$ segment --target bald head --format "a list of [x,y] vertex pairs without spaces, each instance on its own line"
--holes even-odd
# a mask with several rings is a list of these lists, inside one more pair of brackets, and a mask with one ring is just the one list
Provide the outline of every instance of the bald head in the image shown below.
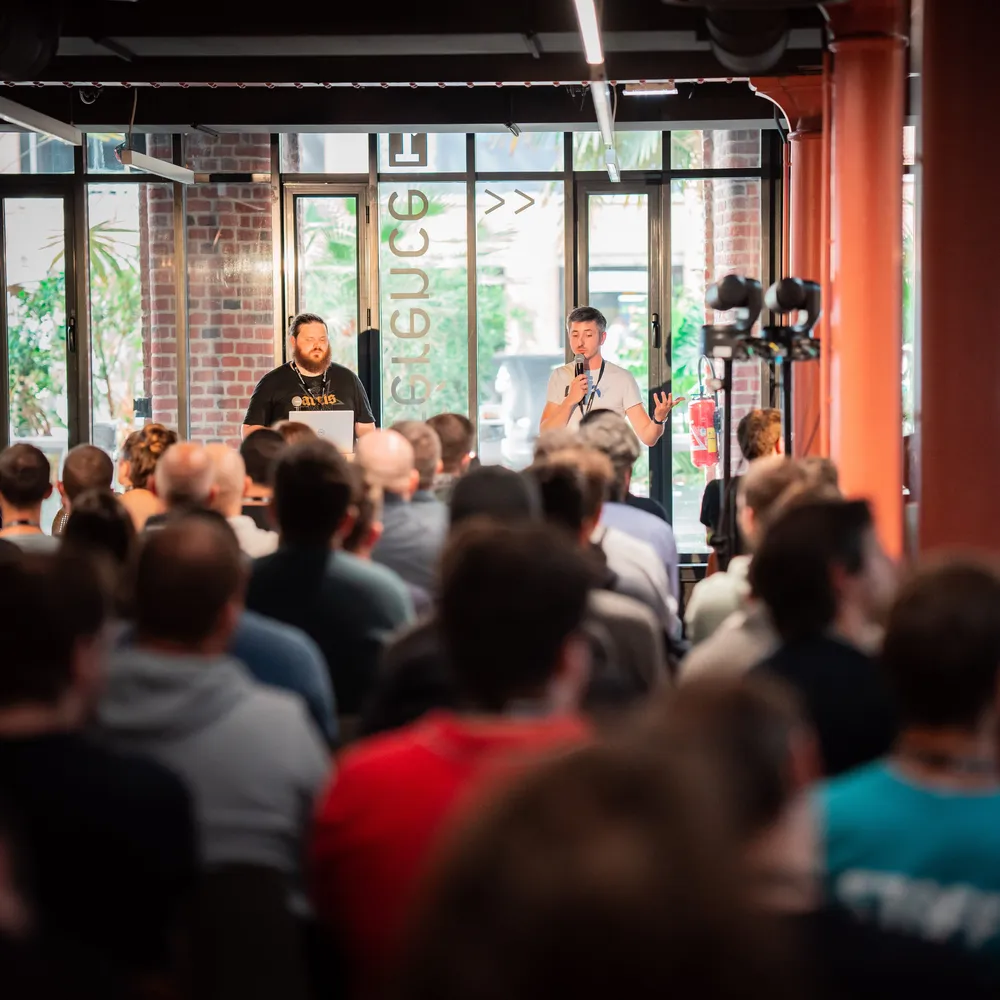
[[154,479],[155,493],[164,503],[168,510],[185,507],[209,507],[215,494],[213,465],[204,446],[194,442],[180,442],[169,447],[157,464]]
[[211,512],[199,512],[181,518],[146,536],[137,563],[135,582],[135,620],[140,643],[163,644],[205,652],[223,651],[242,608],[245,577],[243,557],[233,531],[221,516]]
[[357,444],[356,459],[365,474],[366,480],[370,485],[409,498],[417,488],[419,477],[416,470],[414,448],[406,438],[395,430],[376,430],[360,438]]
[[227,518],[238,516],[241,512],[244,493],[248,484],[245,463],[238,451],[224,444],[214,443],[206,446],[205,450],[212,465],[215,494],[211,507]]

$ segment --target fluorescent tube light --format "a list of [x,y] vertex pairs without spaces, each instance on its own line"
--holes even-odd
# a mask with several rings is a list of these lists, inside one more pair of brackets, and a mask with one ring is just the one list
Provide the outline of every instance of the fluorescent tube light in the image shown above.
[[0,118],[34,132],[50,136],[55,139],[78,147],[83,144],[83,136],[80,129],[7,99],[0,97]]
[[621,176],[619,160],[618,159],[616,150],[613,146],[607,148],[605,158],[606,166],[610,181],[616,183],[620,182]]
[[593,65],[600,65],[604,63],[604,58],[595,0],[574,0],[587,63]]
[[678,90],[674,81],[669,80],[667,81],[644,82],[625,84],[624,89],[624,95],[635,96],[676,95]]
[[591,81],[590,88],[598,124],[605,146],[614,146],[614,128],[609,88],[607,82],[602,80]]
[[149,173],[162,177],[168,180],[185,184],[194,184],[196,180],[195,172],[189,169],[149,155],[127,148],[120,149],[119,157],[122,164]]

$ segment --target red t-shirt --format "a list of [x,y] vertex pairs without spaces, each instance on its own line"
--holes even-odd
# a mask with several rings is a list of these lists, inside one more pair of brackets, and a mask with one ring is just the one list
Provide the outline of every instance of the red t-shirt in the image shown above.
[[319,805],[310,856],[312,894],[322,918],[339,934],[362,987],[372,987],[394,956],[415,889],[443,829],[456,812],[460,802],[509,771],[562,746],[583,742],[589,731],[577,718],[471,720],[444,713],[435,713],[399,731],[361,742],[346,752]]

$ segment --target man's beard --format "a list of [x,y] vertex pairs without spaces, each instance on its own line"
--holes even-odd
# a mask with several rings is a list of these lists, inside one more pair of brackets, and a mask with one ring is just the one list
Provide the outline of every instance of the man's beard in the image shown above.
[[309,375],[320,375],[324,373],[331,363],[332,355],[332,349],[329,345],[321,360],[317,361],[310,356],[303,354],[296,345],[293,350],[294,358],[296,364],[300,370]]

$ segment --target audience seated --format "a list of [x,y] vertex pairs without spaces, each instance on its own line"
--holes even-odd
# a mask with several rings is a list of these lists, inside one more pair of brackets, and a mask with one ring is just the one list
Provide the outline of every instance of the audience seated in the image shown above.
[[101,449],[89,444],[80,444],[69,450],[64,460],[62,478],[56,484],[62,501],[62,505],[53,522],[51,532],[54,537],[62,535],[75,499],[86,491],[97,489],[111,491],[115,472],[114,464],[109,456]]
[[448,504],[455,481],[467,472],[475,454],[476,428],[470,419],[462,414],[452,413],[442,413],[429,418],[426,423],[438,436],[441,446],[441,471],[435,475],[430,489],[442,503]]
[[[822,847],[811,796],[812,786],[821,773],[816,740],[797,698],[784,683],[759,675],[751,678],[700,678],[650,707],[638,736],[669,765],[702,768],[735,835],[755,888],[753,899],[762,912],[779,917],[781,930],[805,977],[802,995],[831,998],[956,995],[961,997],[996,995],[997,973],[950,948],[865,925],[849,910],[824,898],[820,866]],[[913,827],[886,844],[898,848]]]
[[29,850],[27,871],[40,937],[68,962],[77,952],[106,967],[118,980],[123,996],[139,977],[167,973],[180,910],[197,874],[197,853],[191,799],[179,777],[156,762],[110,749],[84,732],[102,685],[106,604],[99,577],[84,559],[70,553],[26,554],[0,559],[0,603],[4,610],[4,647],[0,667],[0,797],[17,816],[22,842]]
[[151,488],[156,467],[163,454],[178,441],[177,433],[157,423],[150,423],[129,435],[123,446],[118,475],[119,481],[127,490],[121,497],[122,502],[132,518],[137,531],[143,530],[149,517],[162,513],[164,504]]
[[594,410],[586,415],[580,425],[579,436],[583,444],[603,452],[611,461],[615,475],[607,500],[602,509],[601,524],[603,529],[614,528],[651,547],[664,567],[672,601],[672,610],[676,611],[679,588],[679,575],[678,554],[672,528],[667,522],[646,511],[626,503],[634,464],[641,454],[641,445],[637,436],[625,419],[607,410]]
[[249,484],[245,488],[242,513],[252,518],[261,530],[274,530],[276,525],[271,516],[271,503],[273,495],[273,475],[277,459],[284,450],[285,442],[281,434],[268,428],[260,428],[246,436],[240,446],[240,454],[244,460]]
[[215,492],[211,507],[225,518],[235,533],[241,549],[248,557],[255,558],[275,552],[278,542],[277,532],[259,528],[253,518],[243,513],[243,499],[249,486],[244,460],[236,450],[224,444],[214,443],[206,446],[206,452],[213,468],[213,484]]
[[1000,772],[997,755],[998,673],[1000,662],[1000,577],[994,565],[962,559],[933,564],[916,574],[902,590],[889,617],[882,658],[900,712],[900,735],[889,757],[831,781],[819,795],[826,851],[825,865],[831,893],[848,908],[881,927],[901,930],[987,955],[1000,966],[1000,844],[993,832],[1000,821]]
[[298,697],[256,683],[243,665],[225,653],[242,610],[246,568],[234,534],[220,516],[200,513],[177,519],[145,537],[138,556],[135,577],[135,642],[114,655],[97,713],[100,729],[115,745],[151,755],[182,776],[194,795],[203,864],[209,868],[228,863],[253,863],[284,872],[293,888],[299,881],[302,843],[307,832],[313,800],[330,770],[328,753]]
[[496,780],[497,770],[583,738],[586,730],[574,715],[587,680],[588,660],[586,641],[578,634],[585,615],[590,573],[584,554],[564,537],[538,525],[509,526],[481,522],[468,524],[450,538],[443,559],[439,608],[441,632],[466,714],[436,713],[401,730],[358,743],[343,755],[338,773],[319,808],[311,854],[314,896],[320,911],[354,965],[356,985],[365,993],[376,988],[398,951],[408,909],[438,841],[462,800]]
[[26,551],[50,552],[58,548],[59,540],[42,532],[41,523],[42,503],[52,495],[51,467],[44,453],[30,444],[14,444],[0,453],[0,537]]
[[377,660],[386,637],[413,617],[411,600],[399,577],[387,568],[361,559],[342,550],[343,539],[350,531],[360,488],[354,471],[331,443],[321,439],[288,447],[276,465],[273,502],[280,535],[279,550],[254,562],[247,598],[248,608],[302,629],[315,640],[327,660],[341,713],[356,715],[375,678]]
[[806,471],[800,462],[776,455],[755,462],[741,479],[737,492],[737,518],[747,554],[735,556],[731,559],[726,570],[709,575],[695,586],[685,609],[686,636],[694,646],[710,637],[730,615],[747,607],[750,590],[748,578],[752,552],[758,545],[769,515],[789,489],[806,481]]
[[285,444],[293,444],[301,441],[314,439],[318,436],[313,428],[307,424],[286,419],[275,423],[272,429],[280,434]]
[[437,565],[447,530],[448,508],[436,498],[430,488],[441,464],[441,446],[436,434],[427,424],[417,421],[404,421],[385,431],[375,431],[358,440],[357,461],[368,483],[383,490],[382,534],[371,553],[374,561],[390,568],[404,580],[429,592],[433,589]]
[[214,467],[205,446],[197,442],[183,441],[169,447],[158,462],[150,487],[164,506],[164,512],[149,517],[146,522],[146,529],[163,527],[168,513],[185,512],[192,509],[209,508],[215,500],[217,489],[214,482]]
[[797,995],[794,966],[767,918],[751,907],[747,886],[725,830],[688,775],[670,772],[640,756],[590,747],[535,770],[453,836],[416,918],[395,995],[399,1000],[468,1000],[472,997],[535,1000],[570,997],[586,1000],[660,1000],[663,996],[719,1000],[753,997],[788,1000]]
[[750,567],[752,592],[764,602],[783,644],[756,668],[783,679],[799,692],[818,734],[825,775],[834,775],[877,758],[887,751],[895,734],[894,712],[884,677],[869,653],[874,652],[881,634],[880,625],[893,594],[895,569],[878,542],[868,505],[863,501],[831,500],[794,505],[781,514],[768,529]]

